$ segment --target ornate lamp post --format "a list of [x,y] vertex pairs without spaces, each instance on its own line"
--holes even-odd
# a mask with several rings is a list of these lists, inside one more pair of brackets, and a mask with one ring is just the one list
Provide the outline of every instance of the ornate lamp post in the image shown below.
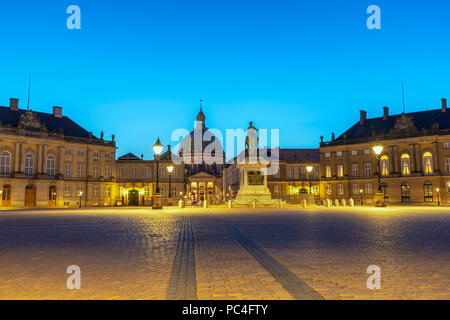
[[361,201],[361,205],[363,205],[363,189],[360,189]]
[[169,173],[169,186],[168,197],[168,201],[167,205],[171,206],[173,205],[172,201],[171,186],[171,181],[172,173],[174,169],[174,167],[172,163],[170,163],[167,167],[167,169]]
[[313,168],[313,166],[309,165],[306,167],[307,173],[308,171],[309,188],[309,195],[313,194],[312,193],[311,186],[312,188],[311,183],[311,175]]
[[378,142],[372,147],[374,154],[375,152],[377,162],[377,166],[378,186],[376,198],[376,206],[382,206],[384,207],[386,205],[384,201],[384,196],[382,188],[381,181],[380,156],[383,151],[384,147]]
[[164,147],[163,146],[160,141],[159,136],[156,142],[153,146],[153,150],[155,154],[156,164],[157,162],[156,177],[156,185],[154,199],[152,209],[162,209],[161,196],[159,186],[159,157]]
[[440,206],[440,189],[438,188],[436,188],[438,202],[437,205]]

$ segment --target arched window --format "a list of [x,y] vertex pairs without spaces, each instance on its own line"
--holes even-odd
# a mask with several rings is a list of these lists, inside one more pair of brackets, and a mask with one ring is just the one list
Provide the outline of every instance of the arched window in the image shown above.
[[424,174],[428,175],[432,175],[433,173],[433,158],[431,153],[430,152],[426,152],[423,156],[424,172]]
[[404,182],[401,186],[401,196],[402,202],[410,202],[410,185],[408,183]]
[[10,172],[10,158],[11,160],[10,153],[8,152],[2,152],[1,156],[0,165],[0,170],[1,174],[9,174]]
[[424,185],[424,201],[427,202],[433,202],[433,188],[431,183],[427,182],[425,182]]
[[409,176],[411,172],[410,167],[410,156],[407,154],[403,154],[401,157],[401,171],[403,176]]
[[32,154],[27,154],[26,153],[25,158],[24,172],[26,176],[33,176],[34,166],[34,158]]
[[389,157],[385,155],[381,157],[381,175],[384,177],[389,176]]
[[55,157],[51,155],[47,157],[47,175],[50,176],[55,176]]

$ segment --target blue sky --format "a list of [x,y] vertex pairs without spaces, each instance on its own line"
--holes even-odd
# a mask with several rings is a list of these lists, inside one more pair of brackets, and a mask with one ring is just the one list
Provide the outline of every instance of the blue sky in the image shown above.
[[[224,130],[230,128],[246,128],[251,120],[257,128],[280,129],[280,146],[286,148],[317,147],[322,134],[329,141],[332,130],[338,135],[358,120],[360,109],[368,110],[368,117],[380,116],[384,105],[390,106],[391,113],[400,113],[402,109],[401,82],[405,82],[407,111],[439,108],[441,97],[450,98],[450,4],[446,1],[319,1],[281,0],[135,1],[61,1],[17,1],[0,4],[0,67],[2,71],[0,82],[0,105],[8,105],[10,96],[19,98],[21,107],[26,107],[28,74],[32,73],[31,108],[38,111],[50,111],[53,105],[62,106],[64,113],[98,136],[103,129],[106,137],[116,134],[120,156],[126,152],[143,153],[147,159],[152,155],[151,146],[159,135],[166,146],[173,130],[179,128],[191,129],[199,107],[199,98],[203,99],[207,126]],[[81,30],[67,30],[66,25],[66,7],[76,3],[81,9]],[[366,8],[373,3],[381,7],[381,30],[369,30],[366,26]]]

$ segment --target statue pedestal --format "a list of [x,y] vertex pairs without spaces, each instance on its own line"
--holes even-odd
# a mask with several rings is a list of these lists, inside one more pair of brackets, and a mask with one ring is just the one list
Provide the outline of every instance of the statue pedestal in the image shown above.
[[236,165],[240,171],[240,188],[236,197],[234,201],[235,204],[251,204],[255,203],[264,204],[273,204],[274,200],[272,199],[270,191],[267,186],[267,175],[262,174],[262,170],[266,165],[259,163],[245,163],[247,162]]

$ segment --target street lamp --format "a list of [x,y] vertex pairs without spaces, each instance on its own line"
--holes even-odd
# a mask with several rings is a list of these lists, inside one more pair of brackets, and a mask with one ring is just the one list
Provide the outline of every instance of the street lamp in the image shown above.
[[152,209],[162,209],[161,198],[159,186],[159,157],[164,147],[163,146],[160,141],[159,136],[156,142],[153,146],[153,150],[155,154],[156,164],[157,162],[156,177],[156,185],[154,199]]
[[80,197],[79,204],[79,208],[81,208],[82,199],[83,191],[79,191],[78,194],[79,199]]
[[170,163],[167,167],[167,169],[169,173],[169,183],[168,200],[168,205],[173,205],[172,201],[171,186],[171,179],[172,173],[174,169],[174,167],[172,163]]
[[306,167],[307,173],[308,171],[309,185],[309,192],[310,196],[312,194],[311,191],[311,173],[313,169],[313,166],[309,165]]
[[[385,206],[384,199],[384,197],[381,183],[380,156],[383,151],[384,147],[378,142],[372,147],[372,149],[376,156],[377,162],[377,167],[378,185],[377,198],[376,205],[379,206]],[[383,201],[382,202],[381,197],[383,197]]]
[[363,189],[360,189],[361,201],[361,205],[363,205]]
[[436,190],[438,198],[438,206],[440,206],[440,189],[438,188],[436,188]]

